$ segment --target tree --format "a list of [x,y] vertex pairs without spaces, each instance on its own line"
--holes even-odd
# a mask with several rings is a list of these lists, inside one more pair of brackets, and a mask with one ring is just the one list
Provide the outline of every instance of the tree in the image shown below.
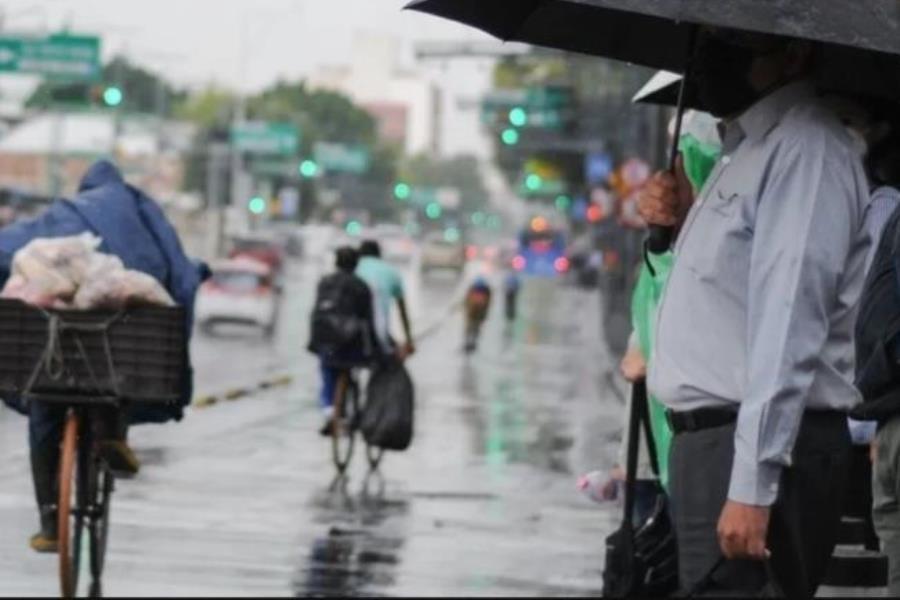
[[26,102],[27,107],[48,109],[58,102],[87,105],[96,101],[91,94],[92,88],[99,86],[114,86],[119,88],[123,95],[123,106],[127,111],[150,113],[168,117],[173,114],[173,106],[182,101],[186,95],[184,91],[178,89],[156,74],[132,63],[120,55],[105,65],[102,70],[102,79],[100,83],[76,83],[62,84],[46,81],[39,85]]

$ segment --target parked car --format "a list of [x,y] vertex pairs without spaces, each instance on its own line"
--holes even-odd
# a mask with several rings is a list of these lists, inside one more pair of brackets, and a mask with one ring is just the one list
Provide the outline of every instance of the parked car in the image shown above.
[[412,237],[407,234],[403,227],[399,225],[384,224],[378,225],[372,229],[371,236],[380,243],[383,258],[388,261],[400,263],[408,263],[412,261],[416,252],[416,244]]
[[461,240],[453,238],[449,239],[439,230],[427,233],[422,243],[421,260],[421,270],[425,272],[435,269],[451,269],[461,273],[464,269],[466,262],[466,248]]
[[271,268],[276,275],[281,272],[284,262],[285,250],[280,243],[270,238],[261,236],[245,236],[233,238],[229,258],[247,257],[266,264]]
[[268,336],[274,332],[281,292],[272,269],[268,264],[246,257],[240,257],[217,262],[211,265],[212,275],[199,289],[195,310],[197,323],[209,331],[217,323],[247,324],[260,327]]

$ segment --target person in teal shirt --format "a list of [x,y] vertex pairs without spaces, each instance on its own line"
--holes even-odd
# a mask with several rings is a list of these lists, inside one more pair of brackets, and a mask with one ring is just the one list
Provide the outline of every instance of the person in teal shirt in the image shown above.
[[[415,350],[405,298],[402,279],[397,269],[382,259],[380,245],[375,240],[364,240],[359,249],[360,259],[355,272],[357,276],[364,280],[372,291],[373,301],[375,332],[383,354],[388,355],[396,354],[401,360],[412,354]],[[395,299],[398,305],[406,341],[404,346],[397,348],[390,334],[390,319],[391,307]]]

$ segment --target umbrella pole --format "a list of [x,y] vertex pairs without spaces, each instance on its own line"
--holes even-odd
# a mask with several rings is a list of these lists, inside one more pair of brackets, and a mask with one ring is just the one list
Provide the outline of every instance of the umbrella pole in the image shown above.
[[[688,48],[685,63],[685,71],[680,84],[677,101],[675,123],[671,148],[669,158],[669,171],[674,175],[676,167],[676,163],[685,108],[686,90],[691,69],[696,37],[697,25],[691,25],[688,36]],[[650,225],[647,240],[647,249],[654,254],[663,254],[670,249],[674,235],[674,228],[655,225]]]

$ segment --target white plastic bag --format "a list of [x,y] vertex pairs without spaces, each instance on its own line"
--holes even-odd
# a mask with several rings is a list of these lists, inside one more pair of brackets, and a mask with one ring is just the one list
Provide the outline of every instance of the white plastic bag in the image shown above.
[[99,238],[87,232],[77,236],[54,238],[38,238],[31,241],[17,252],[13,258],[11,275],[0,296],[19,298],[27,302],[41,306],[57,306],[70,300],[75,294],[84,277],[92,256],[101,242]]
[[95,276],[88,276],[75,295],[74,304],[75,309],[86,310],[99,308],[116,309],[141,305],[174,306],[174,302],[168,293],[154,277],[141,272],[122,268],[119,260],[120,267],[98,271]]

